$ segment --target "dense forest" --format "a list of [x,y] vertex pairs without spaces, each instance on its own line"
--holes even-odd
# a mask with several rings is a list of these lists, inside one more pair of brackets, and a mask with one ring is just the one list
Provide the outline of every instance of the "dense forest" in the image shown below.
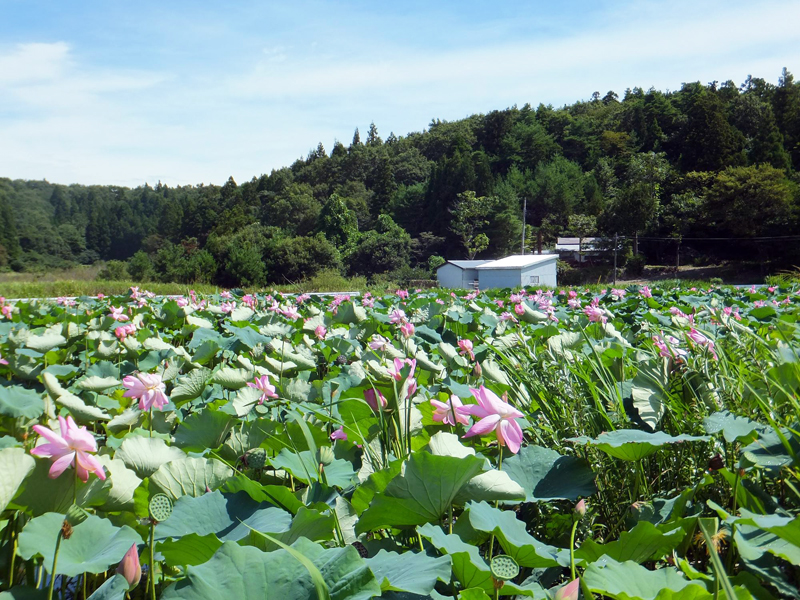
[[[223,186],[143,186],[133,189],[113,186],[57,185],[44,181],[0,180],[0,269],[30,270],[101,261],[124,261],[132,279],[186,282],[213,282],[228,286],[292,282],[326,269],[375,278],[422,279],[445,258],[496,257],[518,250],[521,237],[523,200],[527,203],[528,240],[535,241],[540,231],[546,244],[559,235],[618,235],[673,239],[800,236],[800,85],[785,68],[776,85],[751,76],[741,86],[733,82],[687,83],[673,93],[635,87],[619,95],[612,91],[560,108],[526,104],[450,122],[433,120],[424,132],[382,138],[373,123],[363,139],[357,129],[349,146],[336,140],[329,152],[321,143],[296,163],[237,185],[231,177]],[[695,242],[685,244],[700,252],[728,258],[761,256],[800,265],[796,242]],[[657,255],[666,244],[642,241],[640,251]]]

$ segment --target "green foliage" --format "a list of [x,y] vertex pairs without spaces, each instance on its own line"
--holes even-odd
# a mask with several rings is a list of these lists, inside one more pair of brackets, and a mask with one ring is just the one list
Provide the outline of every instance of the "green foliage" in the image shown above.
[[119,281],[128,279],[129,275],[127,268],[126,263],[121,261],[108,261],[103,269],[97,274],[97,279],[101,281]]

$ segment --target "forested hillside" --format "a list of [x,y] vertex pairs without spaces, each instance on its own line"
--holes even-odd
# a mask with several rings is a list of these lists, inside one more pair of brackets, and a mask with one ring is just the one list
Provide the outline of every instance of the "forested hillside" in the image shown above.
[[[338,269],[347,274],[420,278],[443,258],[497,257],[520,247],[523,199],[527,199],[530,241],[539,229],[547,242],[557,235],[610,234],[692,238],[800,235],[800,85],[785,68],[776,85],[752,76],[742,83],[688,83],[675,93],[633,88],[618,94],[611,91],[562,108],[527,104],[451,122],[434,120],[424,132],[381,138],[374,123],[362,139],[357,129],[349,146],[337,141],[327,150],[321,142],[304,160],[237,185],[231,178],[222,186],[144,186],[133,189],[112,186],[56,185],[43,181],[0,180],[0,268],[22,270],[104,260],[128,261],[127,269],[135,279],[253,285],[298,280],[322,269]],[[795,242],[759,246],[758,251],[795,265],[800,257]],[[754,245],[719,242],[702,250],[729,256],[753,254]],[[641,247],[644,252],[658,251],[653,244]]]

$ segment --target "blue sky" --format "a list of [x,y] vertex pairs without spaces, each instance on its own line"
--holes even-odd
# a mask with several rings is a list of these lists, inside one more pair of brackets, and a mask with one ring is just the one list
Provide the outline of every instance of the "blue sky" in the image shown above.
[[364,134],[373,120],[382,136],[423,130],[433,118],[450,119],[526,103],[562,105],[613,89],[621,94],[629,87],[676,89],[685,81],[744,80],[749,73],[776,82],[784,65],[800,76],[800,1],[721,1],[623,2],[572,0],[557,2],[476,1],[422,2],[353,1],[305,2],[71,1],[0,0],[0,176],[68,183],[136,185],[161,181],[169,184],[222,183],[231,175],[239,182],[291,163],[320,142],[330,151],[335,138],[348,144],[356,127]]

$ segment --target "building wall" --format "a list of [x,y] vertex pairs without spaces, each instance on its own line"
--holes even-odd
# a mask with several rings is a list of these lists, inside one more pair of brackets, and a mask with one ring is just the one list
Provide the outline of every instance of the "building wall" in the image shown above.
[[464,270],[452,264],[447,263],[437,269],[437,278],[440,287],[447,288],[454,288],[456,289],[464,287],[463,283],[462,276]]
[[482,269],[478,271],[481,291],[493,288],[518,288],[521,284],[521,273],[520,269]]
[[[548,262],[532,265],[526,268],[514,269],[482,269],[478,270],[480,281],[480,290],[495,288],[515,288],[533,286],[546,286],[555,287],[557,282],[556,259]],[[538,276],[538,281],[534,278]]]
[[462,269],[462,288],[472,290],[474,286],[473,287],[473,282],[479,280],[479,271],[473,268],[471,269]]

